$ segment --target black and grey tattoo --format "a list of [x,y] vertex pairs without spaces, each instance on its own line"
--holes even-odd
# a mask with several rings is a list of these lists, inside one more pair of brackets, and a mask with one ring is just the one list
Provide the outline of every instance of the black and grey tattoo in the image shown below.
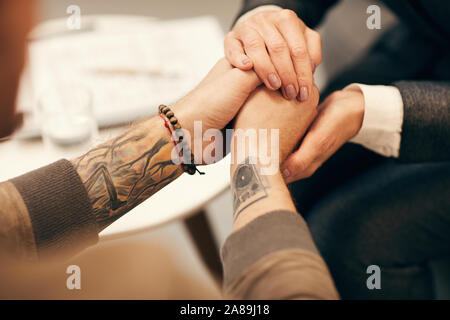
[[244,163],[238,165],[234,171],[231,183],[231,188],[233,196],[234,218],[235,220],[243,210],[255,203],[267,197],[268,195],[267,190],[269,187],[267,180],[264,176],[260,174],[260,168],[256,161],[251,161],[251,159],[247,158]]
[[173,146],[168,137],[163,137],[155,133],[156,129],[149,128],[144,130],[134,129],[116,138],[93,149],[84,155],[73,161],[74,165],[82,180],[88,193],[97,222],[100,230],[104,228],[169,183],[182,173],[180,167],[171,161],[171,151]]

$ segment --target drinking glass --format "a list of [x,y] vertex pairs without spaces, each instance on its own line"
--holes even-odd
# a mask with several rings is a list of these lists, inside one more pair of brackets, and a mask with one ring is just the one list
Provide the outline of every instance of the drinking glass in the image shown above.
[[41,96],[38,102],[38,110],[41,126],[42,137],[45,145],[48,150],[62,154],[73,154],[86,151],[91,147],[98,136],[98,127],[92,109],[92,95],[89,89],[79,85],[61,85],[46,90]]

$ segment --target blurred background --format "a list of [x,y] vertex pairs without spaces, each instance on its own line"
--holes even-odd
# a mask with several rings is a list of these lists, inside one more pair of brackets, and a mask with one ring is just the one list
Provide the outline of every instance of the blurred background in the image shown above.
[[[66,298],[157,298],[161,299],[182,298],[220,298],[220,288],[201,258],[190,234],[181,219],[165,224],[158,228],[103,242],[72,259],[71,263],[79,265],[83,272],[83,289],[81,293],[76,290],[64,293]],[[89,21],[86,17],[92,15],[126,15],[150,17],[169,22],[202,16],[211,16],[219,27],[214,34],[214,48],[203,50],[205,55],[211,55],[202,59],[208,60],[202,68],[210,67],[210,59],[220,56],[215,47],[221,47],[222,38],[232,25],[241,6],[241,0],[196,0],[182,1],[168,0],[162,1],[140,0],[39,0],[37,23],[43,23],[52,19],[68,17],[67,8],[71,5],[77,5],[81,10],[82,23]],[[377,1],[359,1],[343,0],[331,10],[319,30],[323,38],[324,59],[322,64],[315,74],[319,88],[324,86],[327,80],[365,51],[375,39],[395,21],[393,15]],[[223,191],[206,204],[205,209],[207,218],[211,225],[217,248],[221,246],[231,230],[232,206],[230,191]],[[372,4],[378,4],[382,9],[381,21],[382,25],[381,30],[368,30],[366,26],[366,8]],[[152,44],[162,48],[168,44],[161,39],[161,43]],[[171,58],[185,54],[177,51],[172,53]],[[187,81],[187,87],[193,87],[195,83]],[[190,88],[182,87],[179,92]],[[156,211],[147,214],[158,215]],[[60,277],[65,277],[64,273],[60,272]]]
[[[393,14],[382,4],[377,1],[359,0],[342,0],[329,13],[319,30],[323,37],[324,55],[323,64],[329,76],[331,76],[362,53],[371,43],[395,21]],[[180,19],[190,17],[196,17],[204,15],[212,15],[217,19],[224,33],[230,29],[241,7],[241,0],[229,0],[225,1],[213,0],[189,0],[185,1],[169,0],[162,1],[150,0],[83,0],[79,1],[63,0],[41,0],[39,21],[61,17],[67,17],[66,10],[69,5],[75,4],[81,7],[82,15],[98,14],[144,15],[165,20]],[[380,5],[382,15],[382,30],[370,30],[366,28],[366,21],[368,16],[366,12],[367,6],[374,4]]]

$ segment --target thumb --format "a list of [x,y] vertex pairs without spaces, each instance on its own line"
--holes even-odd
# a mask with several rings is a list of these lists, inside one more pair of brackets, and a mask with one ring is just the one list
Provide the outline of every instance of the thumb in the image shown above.
[[224,58],[220,58],[217,62],[208,73],[205,77],[200,83],[199,86],[212,82],[216,80],[222,76],[227,72],[233,69],[233,66]]
[[254,71],[244,71],[237,68],[232,68],[213,80],[198,86],[198,90],[195,90],[198,95],[201,91],[204,101],[205,97],[209,97],[205,103],[213,105],[217,108],[222,110],[222,112],[233,113],[233,118],[234,115],[244,103],[250,94],[262,83]]
[[287,184],[304,178],[310,177],[314,172],[313,165],[317,157],[315,150],[312,143],[313,137],[311,137],[310,133],[307,133],[298,150],[297,150],[290,155],[288,157],[283,163],[281,167],[281,172]]
[[233,119],[252,91],[261,83],[256,74],[252,71],[245,71],[235,68],[226,71],[221,75],[217,76],[216,70],[220,73],[223,65],[221,62],[210,76],[218,78],[202,83],[186,97],[182,99],[188,105],[200,105],[205,107],[198,111],[203,115],[199,118],[204,118],[210,120],[206,127],[217,128],[222,128]]
[[237,94],[241,95],[245,99],[262,83],[261,81],[253,70],[245,71],[237,68],[233,68],[233,69],[226,72],[223,77],[220,78],[221,85],[224,86],[220,88],[226,88],[225,90],[233,94]]

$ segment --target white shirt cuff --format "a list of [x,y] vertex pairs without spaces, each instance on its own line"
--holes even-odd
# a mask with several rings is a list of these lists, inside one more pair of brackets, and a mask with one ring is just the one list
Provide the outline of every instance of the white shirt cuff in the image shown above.
[[403,123],[403,101],[399,90],[394,86],[372,85],[367,85],[355,83],[348,86],[343,90],[359,90],[364,94],[365,107],[363,123],[361,128],[357,135],[349,141],[360,144],[369,149],[384,156],[398,158],[400,149],[402,125]]
[[276,5],[263,5],[258,7],[257,7],[247,12],[243,15],[236,21],[235,26],[237,25],[245,19],[255,14],[256,13],[263,11],[279,10],[283,9],[282,8]]

